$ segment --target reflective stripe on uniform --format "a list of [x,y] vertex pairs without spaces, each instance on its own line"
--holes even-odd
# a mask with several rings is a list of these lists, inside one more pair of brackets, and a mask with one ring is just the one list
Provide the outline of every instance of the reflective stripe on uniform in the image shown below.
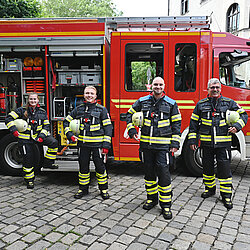
[[170,126],[170,123],[169,118],[168,120],[164,120],[158,121],[158,128],[165,127],[166,126]]
[[17,119],[19,116],[16,112],[12,111],[8,114],[11,116],[15,119]]
[[191,119],[197,121],[199,120],[199,116],[193,113],[192,112]]
[[212,120],[208,120],[208,119],[201,118],[202,123],[203,125],[212,126]]
[[111,124],[111,120],[110,119],[106,119],[102,121],[104,127],[105,126],[110,125]]
[[171,142],[171,138],[157,137],[153,137],[142,135],[141,134],[141,138],[140,141],[143,142],[148,143],[163,144],[170,144]]
[[188,139],[196,139],[197,135],[196,133],[189,133],[188,135]]
[[181,115],[182,114],[179,114],[172,116],[171,119],[172,122],[181,121],[182,120]]

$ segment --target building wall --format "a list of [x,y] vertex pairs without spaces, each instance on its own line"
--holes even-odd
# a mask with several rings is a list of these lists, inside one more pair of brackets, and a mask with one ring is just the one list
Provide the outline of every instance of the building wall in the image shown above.
[[[226,31],[227,26],[227,12],[230,6],[234,3],[238,3],[240,8],[240,15],[239,32],[233,32],[233,34],[246,38],[250,38],[250,0],[204,0],[206,1],[198,0],[189,0],[189,11],[184,15],[191,16],[210,16],[212,21],[211,26],[211,31]],[[169,16],[181,16],[181,0],[169,0]]]

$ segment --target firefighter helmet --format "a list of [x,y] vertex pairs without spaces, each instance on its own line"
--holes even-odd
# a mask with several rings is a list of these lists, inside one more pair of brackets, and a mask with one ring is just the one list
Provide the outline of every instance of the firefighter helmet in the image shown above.
[[20,132],[25,132],[27,130],[28,126],[28,124],[25,120],[21,119],[17,119],[13,121],[15,122],[14,123],[19,133]]
[[231,126],[232,125],[237,122],[240,118],[240,117],[239,113],[235,111],[227,110],[226,113],[226,123]]
[[71,121],[69,125],[70,128],[75,135],[79,135],[80,133],[80,121],[79,119],[75,119]]
[[133,114],[132,118],[132,122],[134,126],[138,126],[139,127],[143,126],[144,121],[143,112],[137,112]]

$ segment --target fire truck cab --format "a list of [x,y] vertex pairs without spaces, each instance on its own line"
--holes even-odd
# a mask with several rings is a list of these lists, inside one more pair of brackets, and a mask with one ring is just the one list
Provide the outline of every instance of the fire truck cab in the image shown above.
[[[190,118],[196,103],[207,95],[207,81],[213,77],[219,78],[222,83],[222,94],[227,97],[232,98],[250,114],[250,40],[240,38],[228,33],[219,33],[209,30],[208,17],[172,17],[150,18],[133,18],[117,17],[119,18],[79,19],[53,19],[0,20],[0,93],[0,158],[2,170],[9,174],[17,174],[21,172],[21,159],[17,146],[17,141],[8,131],[3,122],[7,113],[21,105],[26,105],[29,91],[39,93],[40,103],[47,111],[51,124],[51,133],[59,142],[59,149],[57,159],[59,166],[67,164],[72,166],[72,161],[77,161],[78,151],[76,144],[69,144],[64,134],[62,122],[69,112],[83,101],[83,90],[88,84],[96,87],[98,91],[98,102],[109,109],[114,128],[114,132],[112,140],[113,147],[110,155],[117,161],[139,161],[138,152],[138,143],[128,138],[125,119],[127,111],[136,100],[142,96],[149,94],[154,76],[160,76],[164,78],[166,84],[165,93],[176,101],[182,114],[181,147],[178,153],[185,159],[186,166],[193,175],[200,175],[202,171],[199,147],[194,153],[187,146],[186,140]],[[250,158],[250,123],[233,137],[233,149],[240,151],[242,159]],[[37,155],[40,160],[37,167],[42,167],[43,152],[38,148]]]

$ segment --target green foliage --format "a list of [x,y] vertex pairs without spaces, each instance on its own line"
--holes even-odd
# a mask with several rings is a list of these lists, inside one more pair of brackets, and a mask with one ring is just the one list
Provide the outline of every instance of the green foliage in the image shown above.
[[136,61],[138,62],[133,62],[131,63],[132,71],[131,73],[132,75],[133,90],[145,90],[147,89],[145,84],[149,83],[148,82],[147,77],[147,71],[149,67],[151,71],[151,77],[150,82],[151,84],[152,80],[156,75],[156,62],[150,62]]
[[122,12],[118,12],[112,0],[42,0],[43,8],[43,16],[46,17],[102,17],[115,16],[122,15]]
[[0,0],[0,18],[25,18],[40,17],[41,12],[41,8],[39,0]]

